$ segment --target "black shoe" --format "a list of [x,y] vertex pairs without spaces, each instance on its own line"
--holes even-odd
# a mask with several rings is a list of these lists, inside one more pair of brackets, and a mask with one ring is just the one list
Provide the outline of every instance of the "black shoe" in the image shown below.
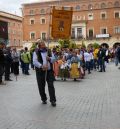
[[101,70],[98,72],[103,72]]
[[47,104],[47,101],[42,101],[42,104]]
[[14,81],[10,79],[9,79],[5,79],[5,81]]
[[25,75],[31,75],[29,73],[25,73]]
[[66,81],[66,78],[64,78],[64,81]]
[[0,82],[0,85],[6,85],[6,83],[2,82]]
[[88,72],[88,74],[91,74],[91,72]]
[[74,80],[75,81],[77,81],[75,77]]
[[51,101],[51,105],[54,107],[56,107],[56,102],[53,101],[52,103]]

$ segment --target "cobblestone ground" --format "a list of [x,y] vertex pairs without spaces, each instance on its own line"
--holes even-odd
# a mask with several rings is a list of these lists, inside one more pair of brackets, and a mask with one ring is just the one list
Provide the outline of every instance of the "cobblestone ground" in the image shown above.
[[90,75],[86,75],[85,79],[75,82],[69,80],[65,82],[59,81],[55,82],[56,93],[57,97],[57,107],[51,107],[50,102],[46,105],[42,105],[39,95],[35,77],[35,72],[31,71],[31,76],[25,76],[21,74],[18,78],[17,82],[12,74],[12,79],[14,79],[12,82],[7,82],[7,86],[0,86],[0,129],[120,129],[120,71],[113,64],[109,64],[108,68],[106,73],[100,73],[95,71]]

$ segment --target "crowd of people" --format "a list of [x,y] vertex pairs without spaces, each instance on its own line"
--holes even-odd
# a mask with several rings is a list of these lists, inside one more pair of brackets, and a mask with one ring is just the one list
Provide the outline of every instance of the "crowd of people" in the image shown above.
[[[31,61],[30,53],[26,47],[24,50],[21,50],[21,53],[16,50],[16,48],[11,49],[10,47],[6,47],[5,44],[1,43],[0,44],[0,85],[4,85],[7,84],[2,80],[8,81],[12,81],[11,77],[10,76],[11,72],[12,73],[16,76],[18,76],[19,75],[20,67],[22,68],[23,74],[28,75],[29,75],[28,71],[29,69],[29,64]],[[3,77],[4,75],[4,79]]]
[[100,72],[106,72],[106,64],[108,64],[111,59],[112,61],[115,57],[115,62],[117,62],[117,66],[120,61],[120,46],[117,46],[115,50],[114,49],[110,49],[105,46],[101,46],[98,48],[93,48],[91,47],[87,49],[83,48],[79,49],[67,49],[69,48],[64,49],[60,50],[62,51],[56,52],[57,49],[55,47],[53,50],[54,55],[58,56],[57,57],[57,61],[54,64],[54,71],[56,78],[59,77],[60,77],[62,81],[63,79],[65,82],[67,78],[71,78],[74,79],[75,82],[77,79],[84,78],[86,72],[87,70],[90,75],[92,70],[96,70]]
[[[59,48],[58,46],[53,48],[52,50],[48,50],[48,55],[53,54],[56,60],[53,65],[55,80],[60,79],[66,81],[67,78],[70,78],[74,80],[75,81],[78,79],[83,79],[85,75],[86,71],[87,71],[90,75],[92,70],[96,70],[100,72],[105,72],[106,70],[106,63],[109,63],[109,59],[111,58],[111,60],[114,59],[115,64],[117,67],[120,61],[120,45],[119,45],[114,49],[110,50],[110,49],[104,46],[99,46],[101,47],[97,48],[96,49],[91,47],[87,49],[83,48],[79,49]],[[36,52],[36,47],[33,51],[29,51],[27,47],[26,47],[19,52],[14,48],[12,49],[8,47],[7,49],[4,44],[1,43],[0,46],[0,84],[6,84],[2,81],[2,77],[4,74],[5,78],[5,81],[12,81],[9,74],[14,73],[16,76],[19,75],[19,69],[21,66],[22,72],[23,74],[28,75],[29,75],[30,64],[31,64],[31,68],[35,69],[35,67],[33,64],[33,54],[35,50]]]
[[[77,81],[79,79],[83,79],[86,74],[86,73],[91,74],[93,70],[95,70],[99,72],[106,72],[106,65],[110,60],[115,62],[116,67],[120,62],[120,45],[116,46],[116,48],[114,49],[110,49],[105,46],[100,46],[96,48],[91,47],[78,49],[61,48],[57,46],[52,49],[48,49],[46,46],[44,41],[39,41],[41,42],[37,42],[37,44],[35,48],[30,51],[29,51],[27,47],[26,47],[19,52],[15,48],[11,49],[10,47],[6,47],[3,43],[0,43],[0,85],[5,85],[5,82],[2,80],[8,81],[12,81],[11,77],[10,79],[10,75],[12,72],[15,76],[19,76],[20,67],[22,72],[25,75],[30,75],[29,71],[30,69],[30,65],[31,63],[31,68],[36,71],[36,78],[38,85],[39,93],[43,104],[47,104],[47,97],[45,91],[45,87],[47,81],[51,105],[54,106],[52,107],[56,106],[56,98],[55,94],[54,81],[56,81],[59,79],[63,80],[61,81],[65,81],[68,79],[73,79],[73,81]],[[3,78],[4,75],[4,80]]]

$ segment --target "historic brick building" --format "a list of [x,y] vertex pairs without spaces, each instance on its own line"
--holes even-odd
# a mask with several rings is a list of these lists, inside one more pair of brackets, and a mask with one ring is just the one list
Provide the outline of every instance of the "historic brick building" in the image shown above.
[[115,43],[120,41],[120,0],[62,0],[60,1],[55,1],[43,2],[33,3],[23,4],[22,13],[23,11],[23,37],[24,41],[33,41],[39,39],[45,39],[48,37],[49,33],[49,19],[50,15],[49,14],[50,10],[50,6],[64,6],[66,10],[67,6],[73,6],[73,19],[71,33],[71,38],[76,40],[77,43],[81,43],[81,41],[83,41],[87,44],[95,42],[102,43],[107,43],[111,46]]
[[20,17],[16,15],[11,14],[6,12],[0,11],[0,21],[6,22],[8,25],[8,46],[14,47],[18,47],[22,46],[23,39],[22,26],[22,17]]

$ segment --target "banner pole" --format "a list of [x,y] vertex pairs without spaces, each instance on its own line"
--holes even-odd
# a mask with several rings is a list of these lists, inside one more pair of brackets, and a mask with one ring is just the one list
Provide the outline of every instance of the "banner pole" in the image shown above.
[[[49,49],[50,39],[50,33],[51,21],[51,7],[50,5],[50,9],[49,20],[49,24],[48,35],[47,48],[47,57],[49,53]],[[46,68],[45,77],[45,83],[46,85],[47,77],[47,70]],[[48,66],[48,62],[47,60],[47,64]]]

